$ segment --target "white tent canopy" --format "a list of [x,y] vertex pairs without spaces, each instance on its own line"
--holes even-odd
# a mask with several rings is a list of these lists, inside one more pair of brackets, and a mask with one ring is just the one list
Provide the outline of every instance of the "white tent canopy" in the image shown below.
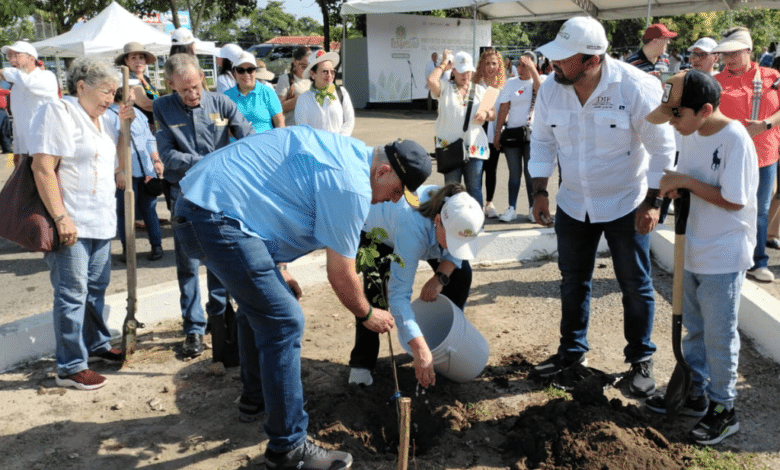
[[[33,44],[40,56],[71,57],[81,57],[87,55],[93,55],[115,57],[121,53],[125,44],[134,41],[140,43],[154,54],[161,55],[167,55],[171,45],[171,36],[148,24],[126,10],[116,2],[113,2],[95,17],[66,33]],[[215,55],[214,42],[200,42],[196,43],[196,52],[200,54]]]
[[522,1],[510,0],[348,0],[342,5],[341,14],[393,13],[423,11],[464,7],[477,7],[477,11],[486,19],[504,22],[518,22],[564,20],[574,16],[586,14],[604,20],[639,18],[647,16],[670,16],[698,12],[733,10],[745,8],[760,8],[775,9],[780,8],[780,0],[615,0],[526,0]]

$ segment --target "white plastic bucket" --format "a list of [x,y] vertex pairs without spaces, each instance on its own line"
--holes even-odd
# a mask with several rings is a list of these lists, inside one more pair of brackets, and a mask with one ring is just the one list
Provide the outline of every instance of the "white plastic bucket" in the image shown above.
[[[411,307],[415,313],[415,317],[433,357],[435,371],[456,382],[466,382],[472,380],[480,374],[487,363],[489,355],[489,347],[487,341],[480,333],[465,317],[462,310],[444,296],[440,294],[434,302],[425,302],[418,298],[412,302]],[[408,354],[412,353],[408,344],[401,344]]]

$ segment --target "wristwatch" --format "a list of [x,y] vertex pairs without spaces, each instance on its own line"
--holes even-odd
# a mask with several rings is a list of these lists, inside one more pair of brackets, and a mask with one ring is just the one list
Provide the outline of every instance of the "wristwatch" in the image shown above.
[[449,276],[445,274],[442,272],[437,271],[435,274],[442,286],[446,286],[449,284],[450,280]]
[[773,127],[772,123],[768,120],[764,120],[763,123],[764,123],[767,130],[771,129]]
[[647,198],[646,196],[645,202],[651,207],[656,209],[661,207],[664,199],[660,197],[652,197],[648,196]]

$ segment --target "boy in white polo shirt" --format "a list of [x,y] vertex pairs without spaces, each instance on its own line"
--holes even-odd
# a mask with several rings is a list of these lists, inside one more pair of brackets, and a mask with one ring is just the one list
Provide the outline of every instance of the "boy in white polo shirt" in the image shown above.
[[[688,333],[683,340],[683,353],[692,370],[692,389],[679,413],[686,415],[703,417],[690,433],[698,444],[708,445],[717,444],[740,429],[734,408],[740,340],[737,329],[740,294],[746,271],[752,264],[752,255],[756,241],[755,235],[757,208],[758,160],[749,135],[742,124],[723,115],[719,110],[720,86],[711,75],[696,69],[674,75],[666,81],[662,104],[647,116],[647,120],[655,124],[670,122],[680,135],[679,158],[676,171],[666,171],[660,182],[659,195],[672,198],[679,197],[678,189],[689,190],[691,198],[685,245],[684,300],[683,323]],[[653,411],[665,413],[663,396],[648,398],[646,405]]]

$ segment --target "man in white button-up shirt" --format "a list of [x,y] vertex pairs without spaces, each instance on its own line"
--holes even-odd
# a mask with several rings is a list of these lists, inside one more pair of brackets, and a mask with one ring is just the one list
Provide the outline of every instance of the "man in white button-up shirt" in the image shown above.
[[561,339],[557,354],[536,366],[534,372],[541,377],[554,377],[567,368],[586,364],[584,355],[589,349],[587,337],[592,277],[599,239],[604,235],[609,245],[616,275],[623,296],[626,363],[632,364],[626,379],[632,394],[646,397],[656,390],[652,371],[652,356],[656,349],[651,339],[654,314],[654,299],[649,251],[649,234],[658,223],[660,202],[657,189],[664,169],[672,166],[675,148],[671,126],[651,126],[644,117],[661,103],[662,91],[657,79],[625,63],[611,59],[605,54],[608,44],[603,27],[594,18],[576,17],[564,23],[555,39],[538,50],[552,61],[555,76],[541,85],[536,104],[529,168],[534,186],[533,211],[537,223],[550,222],[547,182],[559,163],[562,181],[557,194],[555,227],[558,245],[562,308]]
[[2,53],[6,55],[12,67],[3,68],[0,72],[0,78],[12,83],[10,98],[10,109],[13,116],[13,130],[14,164],[18,162],[20,155],[29,153],[30,124],[33,116],[43,103],[58,98],[58,87],[55,75],[47,70],[42,70],[37,67],[37,51],[32,45],[24,41],[18,41],[11,45],[2,47]]

